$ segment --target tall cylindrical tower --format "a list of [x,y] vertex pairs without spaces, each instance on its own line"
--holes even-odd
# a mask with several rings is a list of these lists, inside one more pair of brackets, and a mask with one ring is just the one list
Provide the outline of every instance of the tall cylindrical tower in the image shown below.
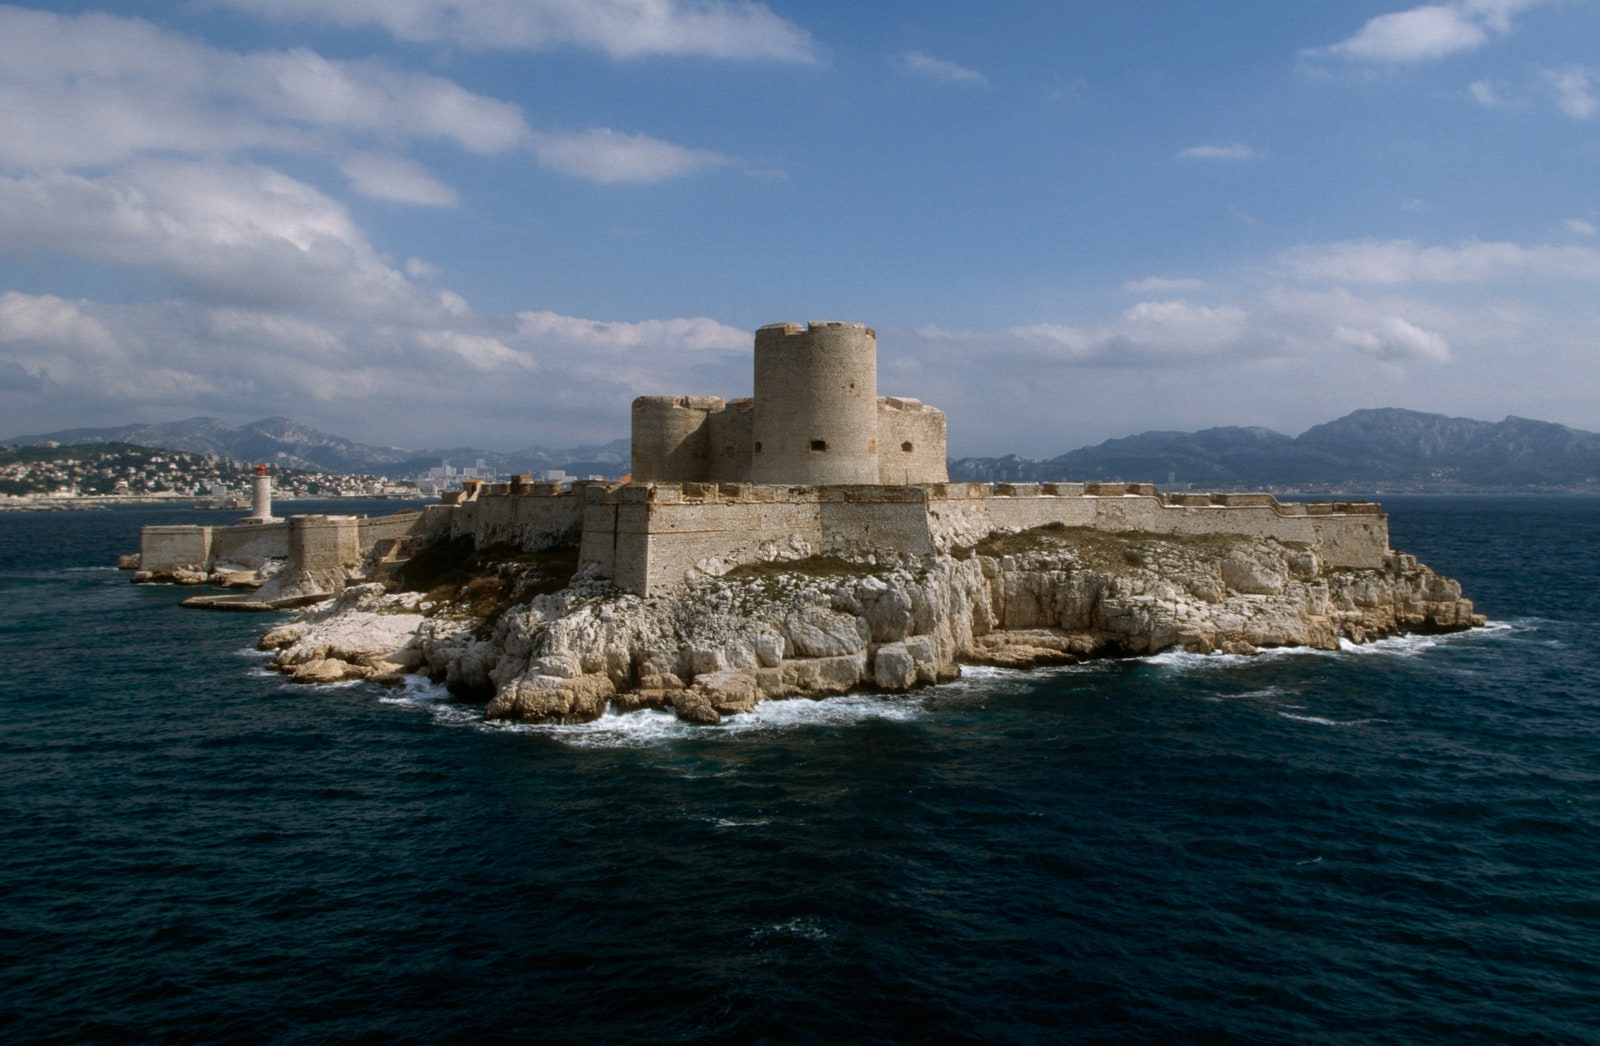
[[754,407],[751,478],[755,483],[820,485],[835,484],[873,484],[878,482],[876,351],[876,332],[862,324],[814,321],[804,326],[796,323],[772,324],[756,330],[754,352]]
[[251,515],[247,518],[246,522],[273,522],[272,507],[271,481],[266,465],[257,465],[252,480],[252,498]]

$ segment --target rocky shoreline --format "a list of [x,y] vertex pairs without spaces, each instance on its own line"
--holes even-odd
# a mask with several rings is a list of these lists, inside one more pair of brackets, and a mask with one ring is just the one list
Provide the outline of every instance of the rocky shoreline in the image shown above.
[[584,722],[614,710],[673,709],[682,720],[710,724],[771,699],[832,696],[858,690],[905,691],[958,677],[961,664],[1025,666],[1181,650],[1246,654],[1273,647],[1337,648],[1342,640],[1361,643],[1399,634],[1456,631],[1484,624],[1457,584],[1402,553],[1391,553],[1380,570],[1328,569],[1313,550],[1266,539],[1214,536],[1191,538],[1049,526],[1017,534],[993,534],[974,546],[918,558],[890,556],[763,563],[692,580],[675,593],[645,598],[624,593],[600,577],[577,576],[563,586],[514,559],[481,565],[466,582],[406,592],[404,580],[354,586],[265,633],[260,646],[275,653],[272,666],[307,684],[359,679],[398,683],[406,673],[425,673],[464,698],[485,701],[487,718],[531,722]]

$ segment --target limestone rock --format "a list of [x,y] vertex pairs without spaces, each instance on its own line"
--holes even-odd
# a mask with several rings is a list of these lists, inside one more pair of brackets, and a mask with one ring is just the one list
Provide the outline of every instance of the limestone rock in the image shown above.
[[785,622],[785,631],[797,656],[808,658],[829,658],[852,654],[865,649],[871,631],[861,618],[820,606],[808,605],[789,615]]
[[763,697],[754,674],[733,670],[729,670],[700,676],[696,679],[692,689],[695,694],[703,695],[710,706],[721,715],[736,714],[751,711]]
[[1384,569],[1328,571],[1310,551],[1243,536],[1222,543],[1136,535],[1082,545],[1052,537],[1001,555],[931,553],[917,559],[888,556],[856,577],[808,576],[801,564],[786,574],[691,576],[682,590],[647,598],[621,593],[600,578],[581,575],[562,591],[539,595],[504,612],[489,635],[469,620],[422,608],[421,595],[391,596],[375,585],[356,586],[267,632],[261,644],[277,651],[275,666],[307,681],[359,678],[394,679],[406,671],[425,671],[459,694],[484,699],[489,718],[572,723],[598,718],[610,704],[619,712],[671,707],[685,721],[712,724],[777,698],[838,695],[864,687],[898,692],[953,679],[964,662],[1024,666],[1168,650],[1245,653],[1282,645],[1334,649],[1343,640],[1363,642],[1406,631],[1444,631],[1482,624],[1456,583],[1401,555],[1390,556]]
[[873,660],[873,683],[882,690],[903,691],[912,689],[918,680],[918,664],[904,643],[887,643],[877,648]]
[[588,722],[600,718],[616,689],[605,676],[584,676],[573,678],[533,675],[520,678],[509,687],[501,689],[485,708],[486,718],[520,721],[570,723]]

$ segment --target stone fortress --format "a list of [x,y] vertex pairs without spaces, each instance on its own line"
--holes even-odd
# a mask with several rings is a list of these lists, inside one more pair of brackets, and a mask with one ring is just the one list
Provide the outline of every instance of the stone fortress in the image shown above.
[[900,485],[944,483],[947,479],[945,414],[916,400],[876,395],[876,332],[858,323],[771,324],[755,332],[753,398],[730,401],[704,396],[644,396],[633,401],[631,480],[652,483],[741,483],[820,486],[841,485]]
[[709,396],[645,396],[632,404],[632,475],[622,482],[539,483],[524,475],[501,484],[468,480],[426,510],[373,519],[344,516],[293,516],[277,522],[259,505],[251,520],[232,527],[147,527],[142,536],[139,568],[148,579],[254,570],[274,558],[284,564],[256,595],[252,607],[287,606],[334,594],[348,578],[370,576],[427,541],[468,536],[479,549],[506,546],[527,552],[577,545],[580,574],[608,579],[625,592],[646,596],[670,593],[694,576],[719,575],[744,564],[833,556],[919,557],[973,545],[989,534],[1052,525],[1168,535],[1261,537],[1307,549],[1327,568],[1380,569],[1389,555],[1387,520],[1376,503],[1280,503],[1269,494],[1163,494],[1148,483],[948,484],[945,414],[914,399],[878,396],[875,332],[855,323],[769,324],[754,334],[754,397],[729,401]]

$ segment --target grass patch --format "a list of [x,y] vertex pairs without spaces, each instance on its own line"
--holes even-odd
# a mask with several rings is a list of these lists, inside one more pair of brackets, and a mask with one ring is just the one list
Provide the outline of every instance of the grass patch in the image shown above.
[[425,593],[427,600],[473,617],[480,632],[490,630],[508,608],[525,603],[538,595],[556,592],[568,585],[578,566],[578,547],[572,546],[529,552],[508,544],[476,550],[470,535],[429,544],[396,568],[391,577],[394,590]]
[[972,546],[953,550],[960,559],[973,554],[993,558],[1043,552],[1070,551],[1084,566],[1102,568],[1122,566],[1147,567],[1160,558],[1161,549],[1186,549],[1219,558],[1245,539],[1238,535],[1222,534],[1161,534],[1139,530],[1118,532],[1055,522],[1017,532],[998,532],[990,534]]

